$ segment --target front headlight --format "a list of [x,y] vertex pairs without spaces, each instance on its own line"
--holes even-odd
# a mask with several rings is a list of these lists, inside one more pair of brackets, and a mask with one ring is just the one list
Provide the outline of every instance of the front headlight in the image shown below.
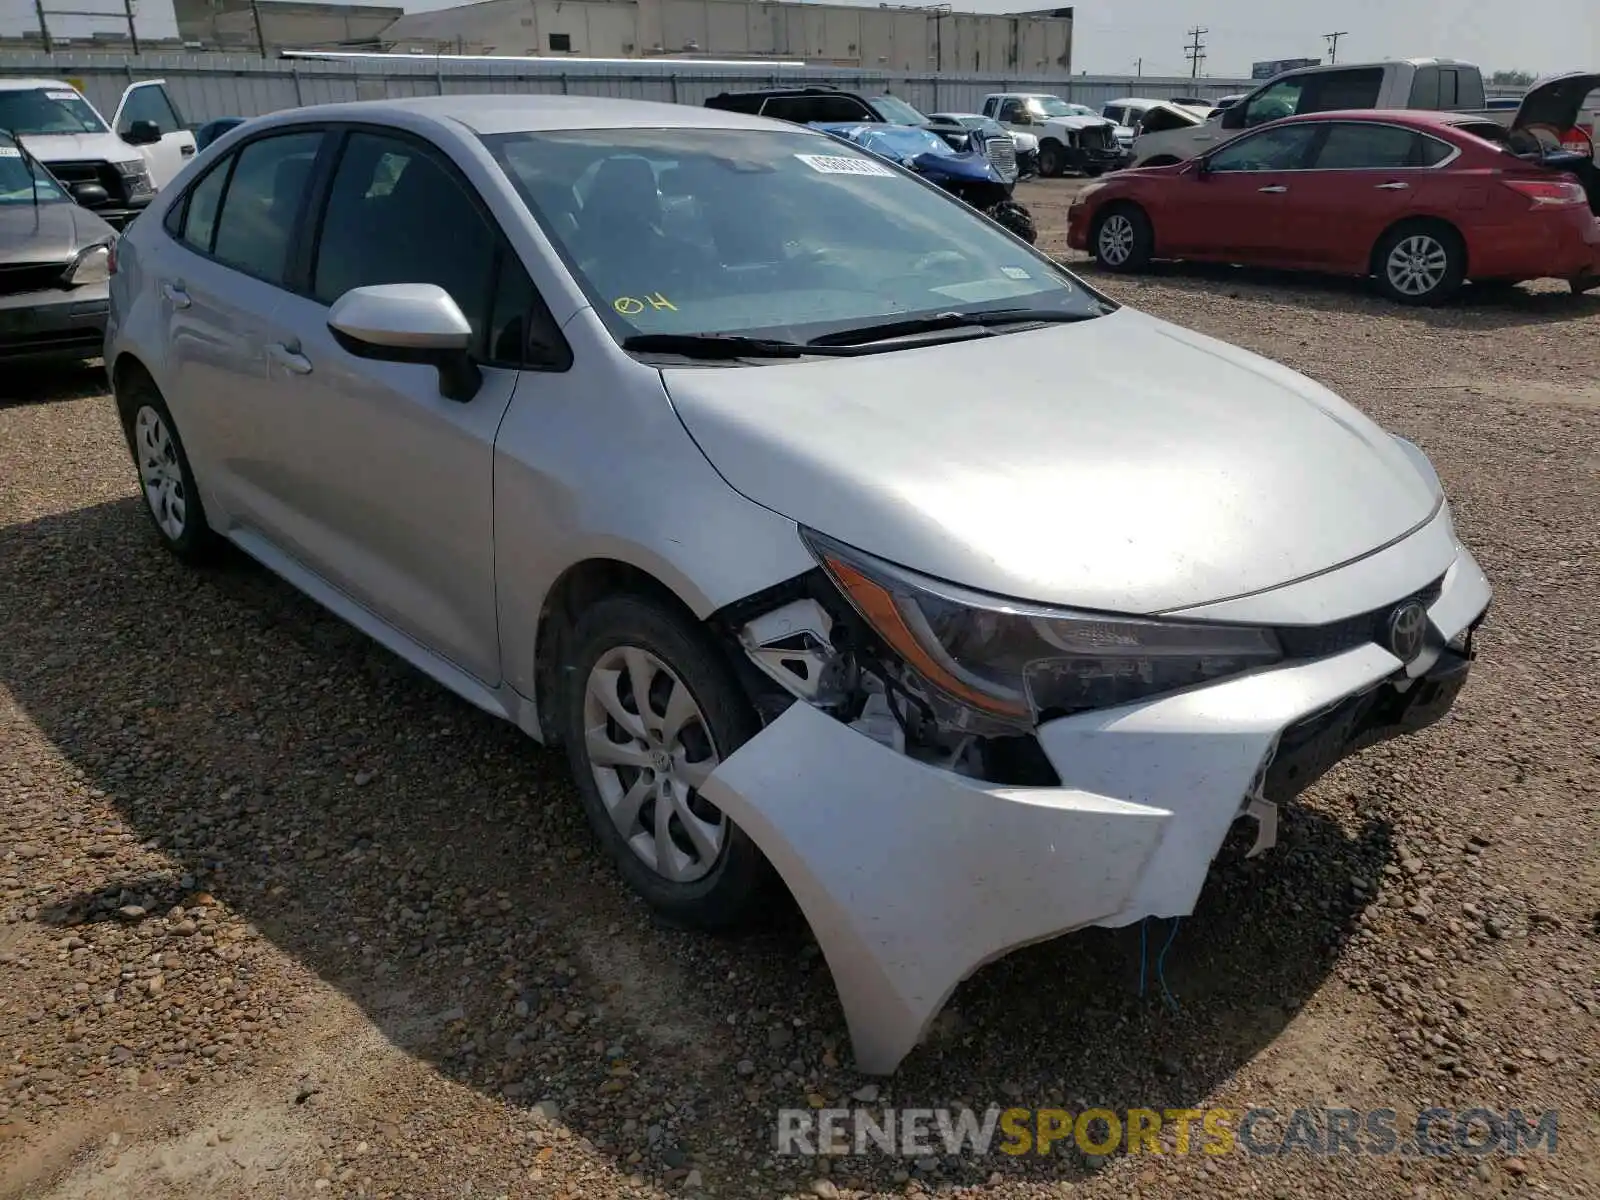
[[1244,626],[1144,619],[1029,605],[975,593],[902,569],[806,530],[804,538],[828,574],[864,620],[911,671],[937,695],[990,722],[1021,729],[1070,713],[1131,703],[1279,662],[1284,654],[1272,631]]
[[88,247],[80,253],[65,272],[64,283],[68,286],[80,286],[108,281],[111,273],[110,245],[102,243]]
[[152,194],[154,190],[147,161],[141,159],[117,164],[117,170],[122,177],[129,197],[146,194]]

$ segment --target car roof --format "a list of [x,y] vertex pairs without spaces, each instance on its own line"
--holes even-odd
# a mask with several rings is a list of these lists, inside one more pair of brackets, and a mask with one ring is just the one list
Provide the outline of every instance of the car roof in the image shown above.
[[605,97],[528,94],[464,94],[326,104],[287,110],[257,119],[264,125],[316,121],[382,121],[386,118],[421,118],[441,124],[456,124],[476,134],[629,128],[686,128],[796,130],[792,123],[705,107]]
[[40,78],[6,78],[0,77],[0,91],[23,90],[36,90],[46,88],[55,88],[77,92],[75,87],[66,81],[60,80]]
[[1408,109],[1349,109],[1302,114],[1286,119],[1281,123],[1310,123],[1335,120],[1402,125],[1422,129],[1449,128],[1467,121],[1493,120],[1479,115],[1456,112]]
[[1157,104],[1173,102],[1156,98],[1138,97],[1123,97],[1102,102],[1102,107],[1120,105],[1120,106],[1139,105],[1153,106]]

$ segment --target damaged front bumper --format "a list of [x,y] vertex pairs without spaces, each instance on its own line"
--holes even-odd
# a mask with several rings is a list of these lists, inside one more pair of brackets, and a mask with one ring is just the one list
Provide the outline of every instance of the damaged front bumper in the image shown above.
[[850,1030],[858,1069],[875,1074],[893,1072],[963,978],[1011,950],[1090,925],[1116,926],[1192,912],[1207,873],[1233,822],[1247,811],[1259,818],[1358,748],[1425,726],[1448,710],[1465,677],[1470,652],[1463,643],[1489,603],[1489,583],[1463,548],[1430,607],[1431,649],[1409,669],[1382,647],[1368,642],[1318,660],[1297,662],[1122,708],[1076,714],[1040,725],[1036,737],[1062,783],[1052,787],[1002,786],[927,764],[856,731],[806,702],[794,703],[718,767],[701,791],[758,843],[800,904],[828,962]]

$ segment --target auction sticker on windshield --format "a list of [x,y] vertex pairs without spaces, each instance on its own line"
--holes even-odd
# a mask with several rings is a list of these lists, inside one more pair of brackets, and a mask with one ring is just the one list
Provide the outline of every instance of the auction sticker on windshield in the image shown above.
[[11,147],[0,147],[0,157],[11,158],[20,158],[21,156],[19,149]]
[[865,158],[850,156],[836,156],[799,154],[794,156],[819,173],[867,176],[882,176],[893,177],[894,172],[884,165]]
[[47,98],[53,101],[75,101],[81,98],[76,92],[66,91],[52,91],[46,93]]

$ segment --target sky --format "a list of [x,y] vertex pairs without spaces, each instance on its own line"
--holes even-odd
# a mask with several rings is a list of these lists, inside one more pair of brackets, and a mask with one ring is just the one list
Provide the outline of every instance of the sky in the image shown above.
[[[1539,75],[1574,68],[1600,68],[1600,0],[1340,0],[1336,6],[1323,0],[1081,0],[1075,4],[1074,68],[1094,74],[1133,74],[1141,57],[1145,74],[1190,74],[1184,47],[1191,27],[1207,28],[1202,73],[1226,77],[1248,76],[1253,61],[1326,56],[1325,32],[1348,31],[1338,42],[1338,59],[1351,62],[1395,57],[1444,56],[1475,62],[1486,70],[1523,69]],[[1004,12],[1047,7],[1054,0],[952,0],[956,10]],[[453,0],[402,0],[409,12],[451,7]]]

